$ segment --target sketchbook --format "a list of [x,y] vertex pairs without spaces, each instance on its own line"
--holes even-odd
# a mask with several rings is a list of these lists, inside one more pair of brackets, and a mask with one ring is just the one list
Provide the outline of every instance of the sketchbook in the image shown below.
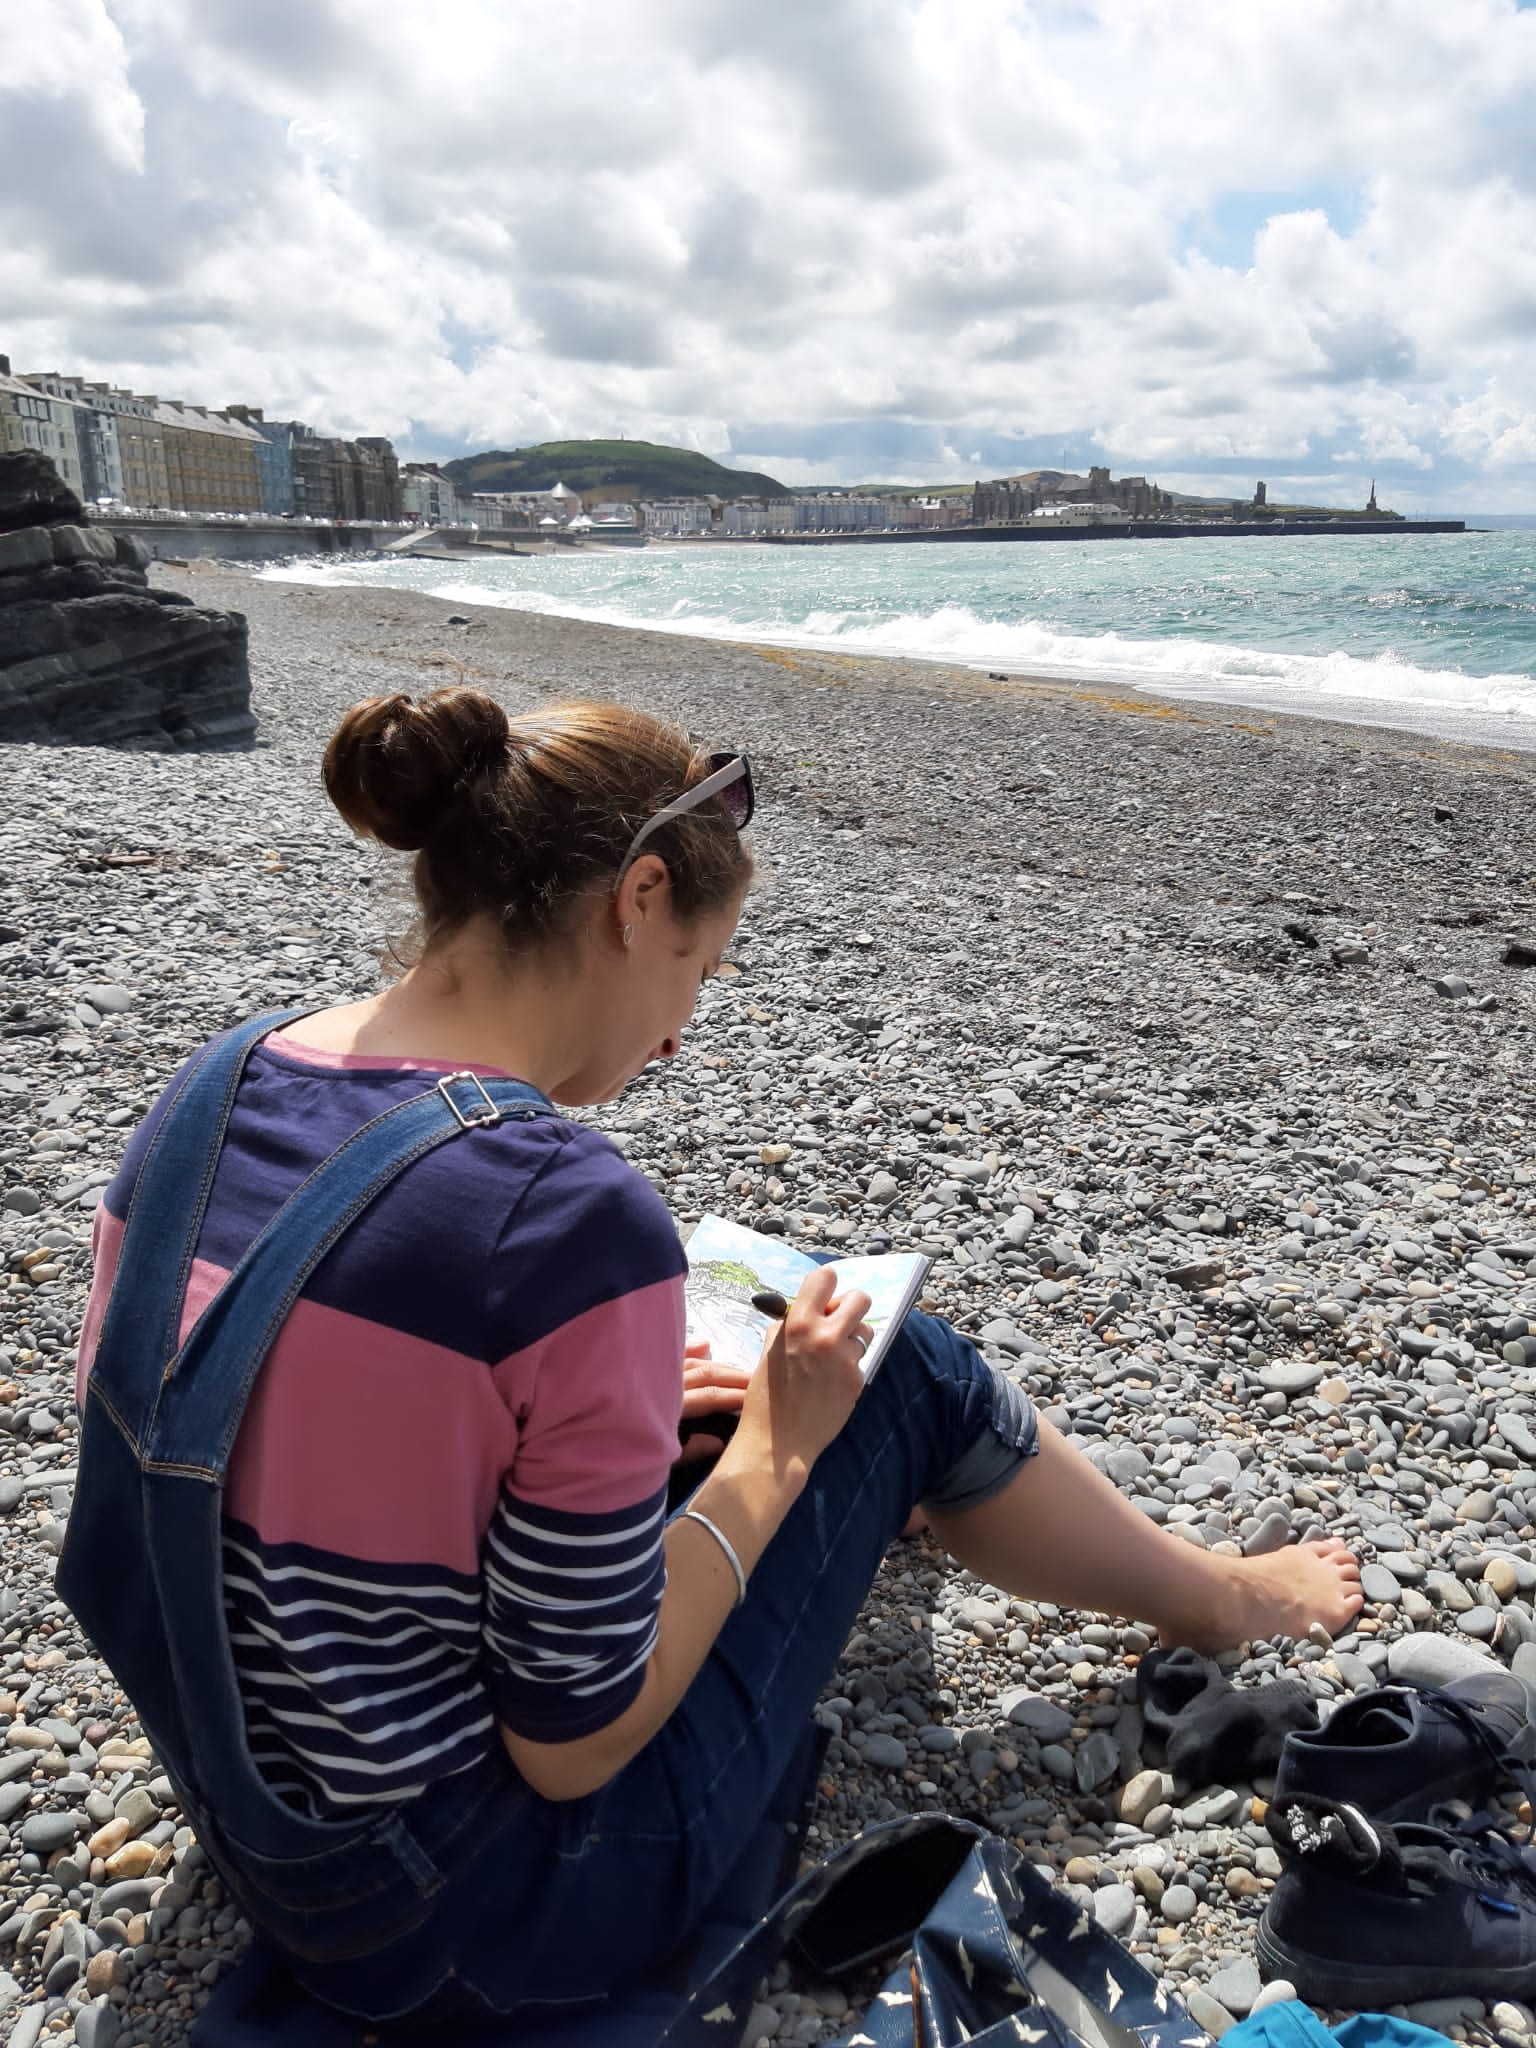
[[[709,1340],[712,1358],[751,1369],[758,1363],[772,1326],[772,1321],[752,1306],[752,1294],[772,1289],[791,1301],[805,1278],[822,1263],[775,1237],[763,1235],[715,1215],[704,1216],[688,1239],[687,1334],[689,1341]],[[933,1261],[921,1252],[841,1257],[832,1262],[839,1295],[860,1289],[872,1300],[866,1319],[874,1334],[860,1366],[866,1383],[878,1369],[900,1325],[917,1300]]]

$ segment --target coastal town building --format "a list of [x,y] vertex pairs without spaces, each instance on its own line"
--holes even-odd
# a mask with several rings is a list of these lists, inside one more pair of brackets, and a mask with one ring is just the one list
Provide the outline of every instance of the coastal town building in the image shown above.
[[259,513],[263,509],[260,468],[256,451],[262,437],[246,424],[199,406],[185,405],[152,397],[156,418],[163,429],[167,486],[166,504],[173,510],[193,512]]
[[390,523],[402,517],[398,461],[391,441],[381,437],[362,437],[352,440],[317,435],[301,421],[263,423],[264,427],[286,428],[290,434],[288,445],[296,512],[310,518]]
[[646,533],[659,538],[697,537],[710,532],[720,513],[722,501],[707,496],[660,498],[644,502],[640,509]]
[[456,525],[464,516],[454,484],[435,463],[407,462],[400,470],[400,492],[402,517],[430,525]]
[[82,382],[81,389],[88,394],[92,409],[112,416],[121,478],[121,497],[126,505],[139,510],[167,507],[169,503],[163,427],[157,418],[155,401],[103,383]]
[[1112,507],[1132,519],[1166,518],[1176,511],[1173,496],[1140,475],[1113,480],[1107,466],[1092,466],[1086,477],[1050,469],[976,483],[971,494],[970,519],[975,524],[1013,524],[1026,522],[1047,505],[1074,505]]
[[647,534],[660,538],[697,537],[710,534],[740,537],[793,533],[886,531],[964,525],[970,514],[970,493],[922,495],[900,492],[885,493],[832,488],[823,490],[790,492],[778,497],[751,496],[729,501],[708,497],[680,497],[647,501],[639,508]]
[[223,409],[225,414],[251,427],[261,437],[262,445],[256,451],[261,483],[263,511],[277,517],[293,515],[297,510],[293,463],[294,423],[290,421],[266,421],[263,409],[232,403]]
[[80,496],[86,496],[76,409],[72,401],[51,394],[12,373],[9,356],[0,355],[0,452],[37,451],[50,459],[67,485]]
[[103,387],[89,385],[84,379],[49,372],[27,372],[23,381],[54,398],[68,402],[76,408],[74,420],[82,478],[81,498],[88,504],[104,501],[125,502],[125,487],[115,412],[103,402]]
[[548,491],[475,493],[460,503],[467,507],[475,523],[484,527],[519,530],[542,525],[564,527],[584,511],[581,495],[558,481]]

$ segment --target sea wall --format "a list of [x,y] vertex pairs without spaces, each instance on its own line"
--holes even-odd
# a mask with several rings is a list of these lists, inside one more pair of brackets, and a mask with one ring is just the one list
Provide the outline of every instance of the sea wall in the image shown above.
[[107,531],[130,536],[143,543],[149,561],[206,558],[234,561],[270,561],[298,555],[372,552],[400,538],[401,529],[395,526],[337,525],[311,526],[279,519],[242,521],[157,519],[109,517],[96,522]]
[[1285,520],[1199,522],[1138,520],[1125,525],[1078,526],[1056,525],[997,525],[828,533],[776,533],[751,536],[754,540],[781,545],[823,545],[976,542],[1095,542],[1129,540],[1249,537],[1273,538],[1424,534],[1460,534],[1466,531],[1465,521],[1347,520],[1284,521]]

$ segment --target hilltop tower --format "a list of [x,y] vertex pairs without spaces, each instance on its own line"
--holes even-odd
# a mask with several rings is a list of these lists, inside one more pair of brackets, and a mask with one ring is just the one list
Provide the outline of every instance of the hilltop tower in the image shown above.
[[1375,481],[1373,477],[1371,484],[1370,495],[1365,509],[1369,515],[1379,515],[1379,508],[1377,500]]

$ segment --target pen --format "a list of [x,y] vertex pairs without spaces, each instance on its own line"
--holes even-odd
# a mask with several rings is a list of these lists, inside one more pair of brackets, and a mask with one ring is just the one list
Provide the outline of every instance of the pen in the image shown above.
[[784,1296],[775,1290],[765,1289],[754,1293],[751,1297],[751,1304],[758,1313],[773,1320],[783,1320],[787,1315],[789,1305]]

